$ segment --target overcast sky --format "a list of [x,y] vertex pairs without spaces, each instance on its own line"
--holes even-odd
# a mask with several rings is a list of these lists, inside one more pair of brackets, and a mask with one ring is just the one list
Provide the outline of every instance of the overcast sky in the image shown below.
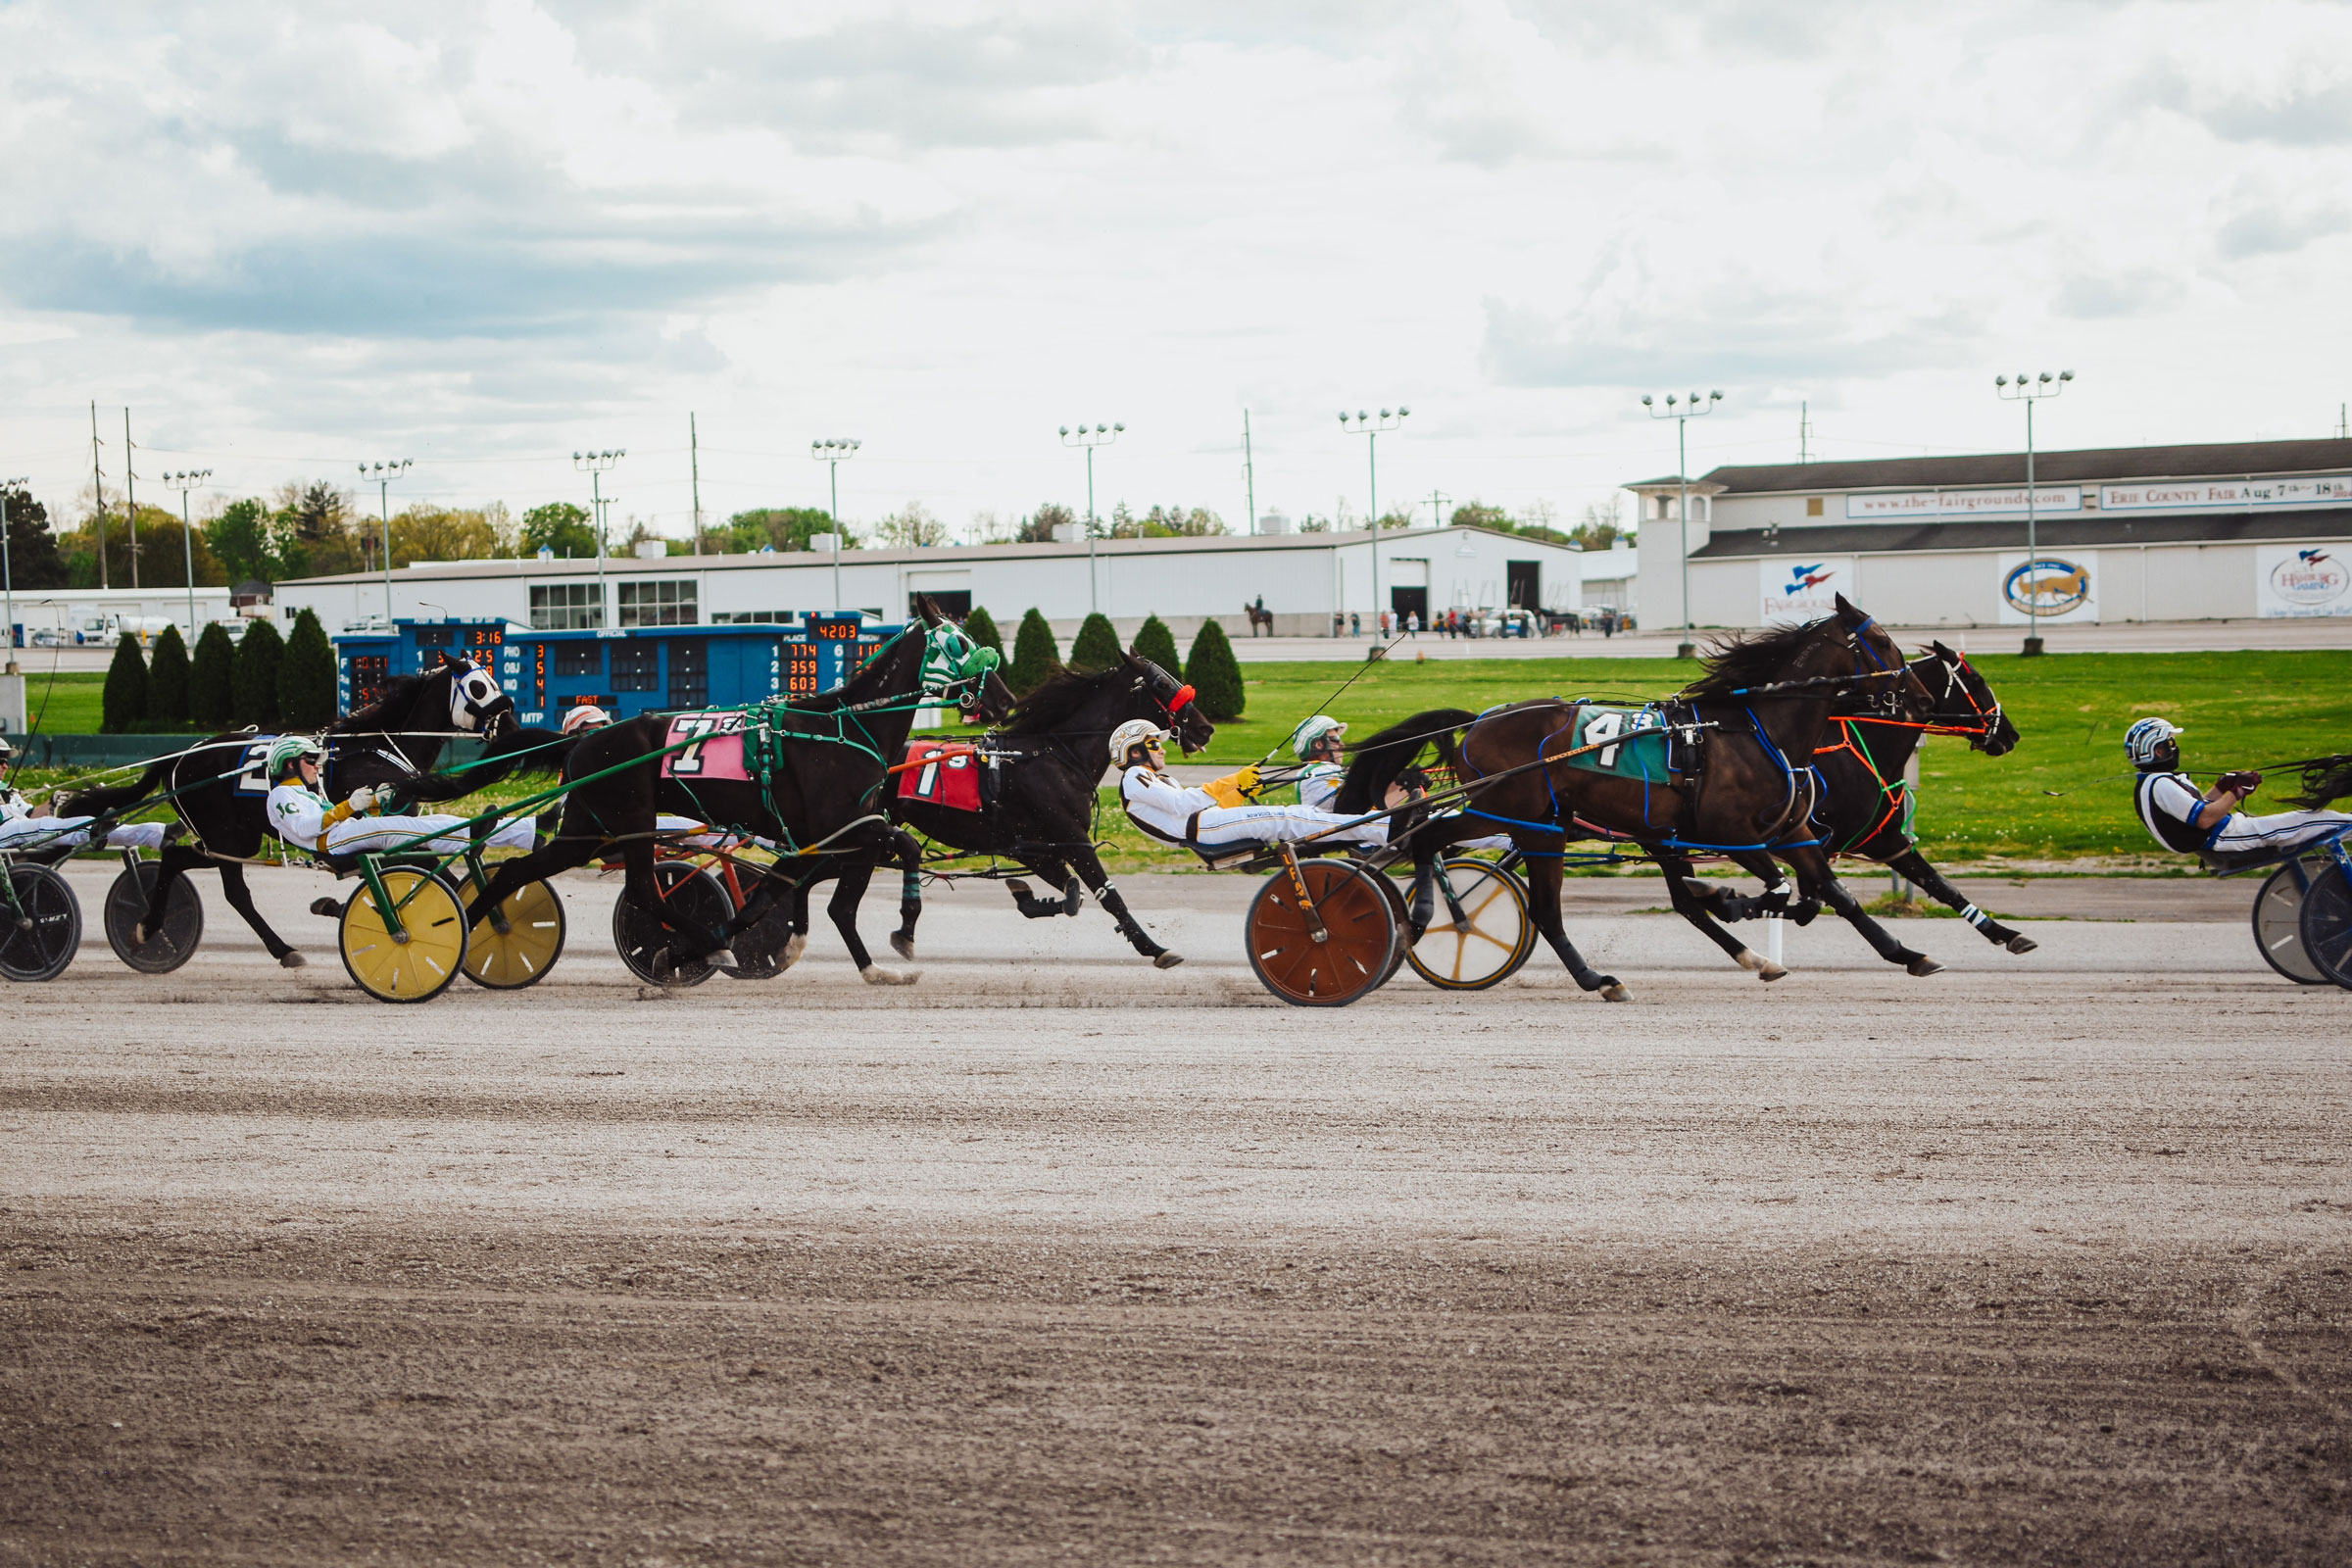
[[144,500],[165,468],[207,465],[235,491],[414,456],[402,496],[526,505],[586,492],[572,450],[623,446],[618,513],[689,528],[688,412],[700,417],[704,511],[824,502],[811,437],[862,439],[842,476],[844,514],[866,520],[916,498],[953,522],[1084,499],[1084,463],[1054,433],[1079,418],[1129,426],[1098,463],[1099,503],[1205,505],[1246,527],[1241,423],[1251,411],[1259,511],[1366,506],[1365,442],[1338,426],[1337,410],[1410,405],[1404,430],[1381,440],[1380,500],[1551,502],[1567,518],[1619,482],[1674,469],[1673,426],[1643,419],[1639,393],[1722,388],[1723,409],[1691,429],[1690,466],[1794,460],[1801,400],[1830,458],[2015,448],[2023,419],[1992,394],[1995,371],[2073,368],[2078,383],[2037,417],[2044,447],[2328,435],[2351,390],[2345,280],[2352,277],[2352,10],[2340,5],[1688,3],[938,6],[694,4],[135,4],[0,0],[0,141],[8,174],[0,263],[0,471],[67,510],[89,481],[89,401],[96,398],[109,494],[120,489],[123,405],[131,406]]

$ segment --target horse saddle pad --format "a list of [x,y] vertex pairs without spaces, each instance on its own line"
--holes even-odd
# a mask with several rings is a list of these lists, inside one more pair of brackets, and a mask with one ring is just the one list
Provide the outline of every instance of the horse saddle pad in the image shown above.
[[1567,738],[1579,754],[1565,759],[1572,767],[1631,779],[1664,783],[1669,779],[1668,733],[1657,708],[1631,709],[1586,704],[1578,706]]
[[953,809],[978,811],[982,808],[979,760],[969,746],[949,746],[934,742],[909,741],[897,794],[901,800],[916,800]]
[[662,776],[686,780],[749,782],[744,746],[745,714],[739,711],[707,711],[673,716],[669,722],[666,745],[671,748],[662,758]]
[[[234,794],[241,796],[265,797],[270,793],[270,784],[268,774],[267,760],[270,749],[279,738],[276,734],[259,735],[247,742],[238,758]],[[207,751],[207,759],[220,754]]]

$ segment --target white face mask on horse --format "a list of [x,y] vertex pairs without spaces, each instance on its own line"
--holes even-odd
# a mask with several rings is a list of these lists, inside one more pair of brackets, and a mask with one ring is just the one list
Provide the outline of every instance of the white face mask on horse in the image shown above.
[[489,671],[468,662],[464,673],[453,679],[450,696],[450,715],[453,728],[470,733],[483,723],[490,709],[505,695]]

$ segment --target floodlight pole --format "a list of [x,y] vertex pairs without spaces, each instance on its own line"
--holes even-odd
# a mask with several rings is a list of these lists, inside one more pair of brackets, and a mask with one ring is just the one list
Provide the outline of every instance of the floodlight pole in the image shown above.
[[2059,372],[2055,377],[2045,369],[2032,382],[2024,371],[2018,374],[2013,384],[2006,375],[1996,375],[1996,394],[2004,400],[2026,404],[2026,485],[2028,508],[2028,550],[2024,580],[2028,589],[2029,633],[2021,654],[2029,658],[2044,654],[2044,643],[2038,632],[2038,602],[2032,590],[2032,572],[2038,553],[2034,424],[2034,406],[2038,400],[2059,396],[2074,377],[2072,369]]
[[13,612],[13,570],[9,558],[6,510],[8,492],[28,485],[28,476],[0,480],[0,614],[5,616],[4,624],[7,643],[5,674],[18,674],[19,668],[16,654],[16,636]]
[[[606,614],[609,607],[607,580],[607,559],[609,548],[606,535],[605,511],[608,501],[601,496],[601,475],[615,466],[625,455],[625,448],[601,451],[576,452],[572,455],[576,470],[589,472],[592,480],[592,505],[598,542],[598,584],[599,590],[598,630],[608,629]],[[610,624],[616,627],[619,620],[615,612]]]
[[1687,401],[1678,402],[1676,395],[1667,395],[1663,412],[1655,406],[1650,395],[1644,394],[1641,401],[1651,418],[1674,418],[1678,429],[1678,474],[1681,579],[1681,597],[1685,617],[1684,636],[1676,651],[1679,658],[1691,658],[1695,653],[1689,584],[1687,425],[1689,418],[1710,415],[1725,395],[1719,389],[1709,392],[1703,407],[1696,391],[1690,392]]
[[392,540],[388,508],[388,484],[413,465],[413,460],[404,458],[371,464],[362,463],[358,466],[364,480],[372,476],[379,485],[379,512],[382,519],[383,564],[386,605],[385,622],[387,632],[393,628]]
[[1377,505],[1377,434],[1399,428],[1403,418],[1409,416],[1409,408],[1400,406],[1394,411],[1384,408],[1375,416],[1360,410],[1352,417],[1343,410],[1339,416],[1343,429],[1351,428],[1366,436],[1369,472],[1369,527],[1371,534],[1371,588],[1376,631],[1380,628],[1383,610],[1380,600],[1380,556],[1379,547],[1380,515]]
[[185,567],[189,620],[190,651],[200,631],[193,593],[192,529],[189,509],[189,491],[209,480],[212,470],[208,469],[166,473],[165,477],[166,486],[178,490],[182,498],[183,525],[183,563]]
[[855,457],[862,443],[860,439],[829,438],[811,441],[810,458],[828,465],[830,504],[828,515],[832,525],[833,549],[833,608],[837,613],[842,610],[841,560],[846,538],[838,514],[838,463]]
[[1058,427],[1063,446],[1084,448],[1086,457],[1087,488],[1087,532],[1089,547],[1090,613],[1099,612],[1096,538],[1097,530],[1094,479],[1094,452],[1097,447],[1112,444],[1125,429],[1123,421],[1106,425],[1099,422],[1090,429],[1082,422],[1074,428],[1067,426]]

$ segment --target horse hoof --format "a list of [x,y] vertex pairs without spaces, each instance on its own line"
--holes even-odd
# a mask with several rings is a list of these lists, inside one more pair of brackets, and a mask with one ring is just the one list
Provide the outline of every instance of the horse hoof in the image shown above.
[[308,909],[315,915],[330,918],[340,917],[343,906],[331,898],[321,897],[312,902]]
[[1925,954],[1912,958],[1905,966],[1908,973],[1916,977],[1926,977],[1941,972],[1944,966]]
[[1784,966],[1765,960],[1755,968],[1760,980],[1769,983],[1786,977],[1790,972]]
[[1153,957],[1152,961],[1155,968],[1164,970],[1175,967],[1184,961],[1182,955],[1173,951],[1164,951]]
[[1031,897],[1033,890],[1024,880],[1017,878],[1006,879],[1005,886],[1009,894],[1019,901],[1024,901]]
[[307,960],[301,953],[294,951],[289,951],[280,956],[279,961],[281,967],[289,969],[300,968],[306,966]]
[[861,976],[868,985],[887,986],[910,985],[919,980],[919,971],[903,971],[892,969],[876,964],[869,964],[859,972]]
[[134,924],[131,931],[132,943],[133,947],[144,947],[147,941],[148,935],[144,922]]
[[911,960],[915,956],[914,949],[915,945],[912,935],[904,933],[893,933],[890,938],[890,945],[901,957]]
[[2010,954],[2023,955],[2035,951],[2038,944],[2021,933],[2010,938],[2005,945]]
[[1629,1003],[1630,998],[1624,986],[1618,982],[1610,980],[1599,989],[1598,994],[1601,1000],[1606,1003]]
[[647,958],[647,972],[656,983],[666,983],[672,978],[675,967],[671,952],[667,947],[655,950]]
[[737,971],[741,968],[740,962],[729,948],[721,948],[706,956],[705,959],[712,968],[731,973]]
[[807,934],[795,932],[779,952],[779,969],[789,969],[803,956],[808,941]]

